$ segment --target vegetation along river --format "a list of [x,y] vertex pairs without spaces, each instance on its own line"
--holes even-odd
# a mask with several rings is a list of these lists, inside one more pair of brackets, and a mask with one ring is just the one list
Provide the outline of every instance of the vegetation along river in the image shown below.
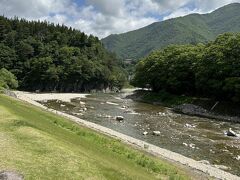
[[[176,114],[166,107],[137,102],[125,98],[127,93],[106,94],[100,93],[88,95],[86,99],[73,99],[70,103],[57,100],[46,101],[41,103],[51,108],[74,115],[83,119],[93,122],[147,142],[170,150],[203,162],[204,163],[208,163],[222,169],[237,175],[240,175],[240,137],[227,137],[224,133],[228,128],[232,128],[236,132],[240,133],[240,124],[219,121],[205,118],[193,117],[185,115]],[[124,121],[120,122],[116,120],[116,116],[124,116]],[[153,131],[160,131],[160,136],[153,135]],[[143,135],[144,131],[149,133],[147,135]]]

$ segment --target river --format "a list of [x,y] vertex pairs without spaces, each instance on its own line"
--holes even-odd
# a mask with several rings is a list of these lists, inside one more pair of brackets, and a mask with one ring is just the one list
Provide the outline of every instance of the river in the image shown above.
[[[46,101],[41,103],[51,108],[71,114],[85,120],[90,121],[128,135],[158,146],[181,154],[199,161],[205,160],[204,163],[210,162],[209,163],[239,176],[240,176],[240,137],[227,137],[224,133],[228,128],[232,128],[236,132],[240,133],[240,124],[237,124],[209,119],[177,114],[173,112],[168,108],[160,106],[137,102],[125,98],[128,93],[118,93],[112,94],[96,93],[90,95],[83,99],[74,99],[69,102],[64,102],[57,100]],[[124,116],[124,121],[122,122],[116,121],[115,116]],[[160,131],[160,136],[153,135],[153,131]],[[143,135],[143,132],[148,132],[148,135]]]

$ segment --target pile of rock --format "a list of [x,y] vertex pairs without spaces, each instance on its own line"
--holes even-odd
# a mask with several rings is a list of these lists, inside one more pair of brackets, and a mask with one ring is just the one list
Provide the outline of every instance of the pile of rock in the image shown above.
[[178,113],[181,113],[191,115],[195,115],[202,116],[209,115],[208,111],[205,109],[199,106],[191,104],[183,104],[178,106],[177,106],[173,108],[173,112],[174,111]]

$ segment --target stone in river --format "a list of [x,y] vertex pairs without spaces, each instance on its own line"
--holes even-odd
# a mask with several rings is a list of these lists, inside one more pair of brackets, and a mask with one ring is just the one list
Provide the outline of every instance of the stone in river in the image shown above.
[[237,135],[230,127],[229,129],[226,133],[227,136],[232,136],[237,137]]
[[235,157],[236,160],[240,161],[240,155],[237,155],[239,156]]
[[105,118],[111,118],[111,116],[110,115],[106,115]]
[[187,123],[187,124],[184,125],[184,127],[189,128],[195,128],[197,126],[192,125]]
[[189,143],[189,147],[193,149],[195,149],[195,144],[191,143],[190,145]]
[[85,105],[87,103],[80,101],[80,105]]
[[123,104],[121,108],[124,109],[126,109],[128,107],[124,105]]
[[121,121],[125,120],[124,119],[124,117],[122,116],[116,116],[116,120]]
[[119,104],[111,102],[106,102],[106,104],[118,106]]
[[145,131],[144,130],[143,135],[147,135],[148,133],[149,132]]
[[159,136],[160,135],[160,131],[153,131],[153,135]]

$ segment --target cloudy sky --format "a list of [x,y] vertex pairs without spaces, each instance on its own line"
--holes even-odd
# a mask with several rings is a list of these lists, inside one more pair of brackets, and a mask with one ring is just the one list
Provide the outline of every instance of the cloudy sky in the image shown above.
[[240,2],[240,0],[0,0],[0,10],[1,14],[10,17],[16,16],[26,18],[30,20],[45,20],[56,23],[64,24],[81,30],[88,34],[93,34],[101,38],[106,37],[107,35],[125,32],[143,27],[157,21],[160,21],[175,17],[181,16],[192,13],[205,13],[210,12],[224,5],[234,2]]

